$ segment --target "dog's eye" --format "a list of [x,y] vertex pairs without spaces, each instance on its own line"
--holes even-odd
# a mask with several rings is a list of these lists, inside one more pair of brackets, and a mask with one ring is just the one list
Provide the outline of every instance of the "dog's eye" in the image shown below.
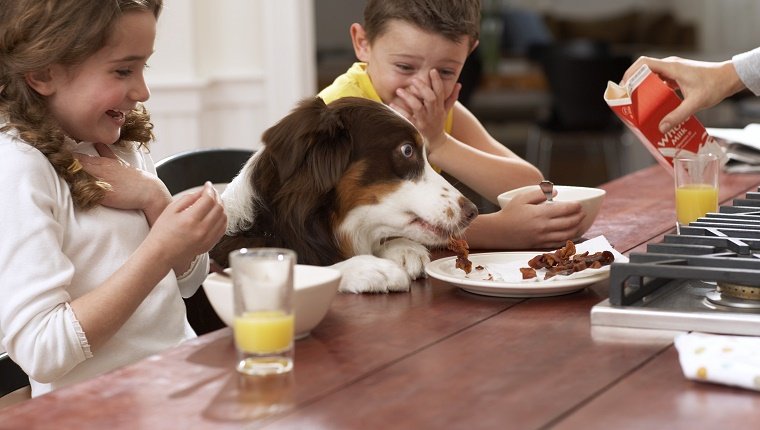
[[412,144],[407,143],[407,144],[402,145],[400,149],[402,153],[405,158],[410,158],[414,153],[414,148]]

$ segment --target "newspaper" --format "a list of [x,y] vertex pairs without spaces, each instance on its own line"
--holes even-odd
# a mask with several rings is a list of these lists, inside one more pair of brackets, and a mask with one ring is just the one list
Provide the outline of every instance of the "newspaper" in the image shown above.
[[727,173],[739,173],[760,172],[760,124],[750,124],[743,128],[707,128],[708,134],[715,138],[725,149],[728,161],[724,168]]

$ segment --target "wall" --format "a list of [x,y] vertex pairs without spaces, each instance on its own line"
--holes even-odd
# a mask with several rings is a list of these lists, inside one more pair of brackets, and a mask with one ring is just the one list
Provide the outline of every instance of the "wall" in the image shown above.
[[258,148],[261,133],[289,111],[297,101],[316,93],[315,63],[314,12],[311,2],[299,0],[165,0],[165,8],[159,21],[155,53],[149,62],[150,68],[146,75],[152,94],[147,105],[152,114],[157,139],[152,148],[153,159],[158,160],[173,153],[200,148],[227,147]]
[[[671,12],[680,20],[695,24],[699,29],[698,49],[693,56],[705,59],[716,60],[725,59],[736,53],[752,49],[760,45],[760,27],[755,24],[760,13],[760,2],[753,0],[619,0],[612,1],[606,0],[482,0],[484,6],[495,5],[505,5],[530,9],[561,16],[588,19],[613,15],[633,9],[652,11],[666,10]],[[666,56],[673,53],[660,53]]]

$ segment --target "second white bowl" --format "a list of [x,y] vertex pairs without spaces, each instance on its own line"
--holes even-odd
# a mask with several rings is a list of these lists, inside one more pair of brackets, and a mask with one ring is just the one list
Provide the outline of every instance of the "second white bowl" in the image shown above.
[[[326,267],[299,264],[294,267],[294,298],[295,332],[296,338],[305,337],[325,317],[330,305],[338,290],[341,274],[338,270]],[[222,321],[231,327],[233,323],[234,315],[232,278],[212,272],[203,283],[203,287],[211,305]]]

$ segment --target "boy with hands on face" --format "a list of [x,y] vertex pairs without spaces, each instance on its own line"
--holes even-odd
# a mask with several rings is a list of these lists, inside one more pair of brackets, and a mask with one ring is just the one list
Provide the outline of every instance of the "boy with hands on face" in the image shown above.
[[[353,23],[349,29],[356,56],[360,61],[318,94],[327,103],[345,96],[363,97],[384,103],[411,121],[427,141],[428,160],[434,166],[450,175],[494,203],[500,193],[527,185],[537,185],[543,178],[539,170],[494,139],[472,113],[457,100],[461,86],[457,81],[465,61],[478,44],[480,21],[480,1],[474,0],[369,0],[364,11],[364,25]],[[584,215],[579,204],[574,202],[554,202],[549,205],[538,205],[546,199],[536,186],[535,192],[522,193],[498,212],[480,215],[467,230],[466,238],[472,248],[524,249],[557,247],[579,236],[579,227]]]

